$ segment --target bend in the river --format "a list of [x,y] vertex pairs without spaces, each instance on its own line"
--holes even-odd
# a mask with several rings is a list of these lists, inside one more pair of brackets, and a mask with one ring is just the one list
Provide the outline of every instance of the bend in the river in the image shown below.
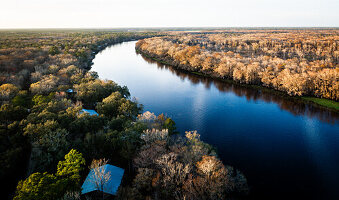
[[135,52],[135,41],[111,46],[99,53],[93,61],[92,70],[98,72],[100,78],[113,80],[119,84],[128,86],[131,95],[144,105],[144,111],[148,110],[156,114],[165,113],[175,121],[178,129],[182,133],[187,130],[197,130],[204,141],[216,147],[221,158],[225,164],[231,165],[243,171],[252,187],[252,197],[269,196],[279,194],[288,196],[292,195],[314,198],[333,197],[339,195],[336,187],[339,183],[339,131],[338,114],[333,112],[290,100],[261,90],[257,90],[194,75],[179,71],[155,62],[140,55]]

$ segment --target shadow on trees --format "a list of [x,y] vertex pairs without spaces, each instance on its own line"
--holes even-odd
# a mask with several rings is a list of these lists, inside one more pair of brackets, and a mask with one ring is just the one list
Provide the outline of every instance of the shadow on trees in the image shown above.
[[206,89],[210,89],[213,84],[219,91],[224,93],[231,92],[240,97],[246,97],[247,101],[263,101],[267,103],[274,103],[278,105],[281,110],[287,111],[296,116],[305,115],[312,118],[316,118],[322,121],[329,123],[334,124],[339,122],[339,113],[325,108],[320,107],[316,105],[307,103],[300,99],[296,97],[292,97],[285,94],[284,93],[263,87],[254,88],[254,86],[242,85],[230,80],[223,80],[215,79],[190,73],[183,70],[177,69],[171,66],[162,64],[147,57],[138,53],[148,63],[153,64],[157,64],[157,67],[161,69],[167,69],[173,74],[177,76],[182,80],[188,79],[191,83],[196,84],[203,83]]

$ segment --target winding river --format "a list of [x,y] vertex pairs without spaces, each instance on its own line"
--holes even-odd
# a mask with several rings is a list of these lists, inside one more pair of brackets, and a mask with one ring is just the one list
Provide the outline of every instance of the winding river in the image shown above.
[[152,61],[135,52],[135,41],[109,46],[97,55],[93,62],[92,70],[98,72],[100,78],[113,80],[119,84],[128,86],[131,95],[144,105],[144,111],[149,110],[157,115],[164,113],[175,121],[178,129],[182,135],[187,130],[198,130],[202,140],[216,147],[218,153],[224,164],[231,165],[239,169],[246,175],[251,191],[251,197],[283,198],[287,197],[291,198],[298,197],[313,199],[318,199],[339,197],[339,114],[307,105],[263,91],[246,88],[232,84],[201,77],[172,69],[172,68]]

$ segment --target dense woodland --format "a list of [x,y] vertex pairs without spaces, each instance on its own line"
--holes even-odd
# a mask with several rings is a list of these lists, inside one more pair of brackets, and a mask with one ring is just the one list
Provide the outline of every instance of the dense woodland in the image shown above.
[[[8,184],[3,189],[2,194],[8,194],[8,198],[21,199],[80,199],[80,187],[89,170],[89,166],[98,166],[104,158],[107,162],[125,169],[125,176],[116,199],[217,199],[240,198],[248,192],[246,180],[243,174],[232,167],[224,166],[211,146],[201,141],[197,132],[191,130],[183,137],[176,134],[174,121],[164,115],[156,116],[148,111],[142,114],[142,105],[130,97],[128,89],[108,80],[100,80],[95,72],[89,71],[92,60],[99,51],[112,44],[124,41],[159,36],[159,33],[99,31],[6,31],[0,32],[0,160],[0,179]],[[91,115],[82,111],[83,108],[96,110],[99,115]]]
[[230,79],[242,83],[248,84],[261,85],[281,91],[293,96],[312,96],[339,101],[339,32],[337,29],[329,30],[313,29],[301,30],[291,30],[244,30],[221,32],[223,31],[201,33],[197,32],[187,33],[176,33],[162,37],[155,37],[139,41],[136,45],[136,49],[143,54],[184,70],[201,73],[205,75],[219,78]]

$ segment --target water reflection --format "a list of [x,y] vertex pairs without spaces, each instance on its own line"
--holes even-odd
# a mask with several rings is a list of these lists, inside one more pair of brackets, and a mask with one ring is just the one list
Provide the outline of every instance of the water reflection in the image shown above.
[[[311,159],[316,167],[318,174],[317,174],[320,178],[321,184],[323,188],[322,189],[326,191],[326,194],[328,194],[328,198],[332,198],[339,195],[339,193],[336,189],[339,183],[339,174],[335,172],[339,169],[336,168],[335,160],[336,156],[332,154],[329,144],[327,140],[326,135],[320,133],[319,128],[319,122],[313,119],[305,118],[305,130],[304,134],[305,142],[308,147],[307,149]],[[332,195],[331,191],[336,191]]]
[[196,96],[194,99],[193,105],[192,108],[192,113],[194,113],[196,114],[192,116],[193,118],[193,125],[199,130],[203,132],[205,132],[205,128],[204,123],[207,121],[203,118],[205,118],[206,97],[204,88],[198,87],[196,92]]
[[132,96],[137,97],[140,103],[144,104],[144,109],[149,110],[157,114],[164,113],[173,118],[181,134],[188,130],[197,130],[201,135],[202,140],[212,145],[216,148],[221,159],[225,164],[231,165],[243,171],[252,189],[251,194],[253,198],[257,197],[271,199],[279,194],[280,199],[299,196],[303,199],[320,199],[329,194],[339,197],[335,187],[339,185],[339,157],[339,125],[338,113],[333,112],[310,105],[306,105],[295,98],[283,97],[277,94],[263,90],[248,88],[220,80],[215,80],[191,74],[160,64],[135,53],[135,41],[112,46],[96,56],[92,69],[97,72],[101,78],[113,80],[122,85],[127,85],[130,90]]
[[203,83],[206,89],[210,89],[212,85],[216,85],[215,86],[219,91],[224,93],[231,92],[240,97],[245,97],[249,101],[255,101],[259,100],[263,101],[267,103],[274,103],[278,105],[280,109],[287,111],[291,113],[296,116],[300,115],[304,115],[310,118],[316,118],[324,122],[335,124],[339,124],[339,113],[310,104],[306,104],[302,101],[295,98],[283,95],[277,94],[268,90],[263,90],[250,88],[242,86],[232,83],[220,80],[204,77],[173,68],[173,67],[159,63],[145,56],[141,55],[144,60],[148,63],[152,64],[156,64],[159,69],[167,69],[173,74],[177,76],[182,80],[188,79],[192,84],[198,84]]

